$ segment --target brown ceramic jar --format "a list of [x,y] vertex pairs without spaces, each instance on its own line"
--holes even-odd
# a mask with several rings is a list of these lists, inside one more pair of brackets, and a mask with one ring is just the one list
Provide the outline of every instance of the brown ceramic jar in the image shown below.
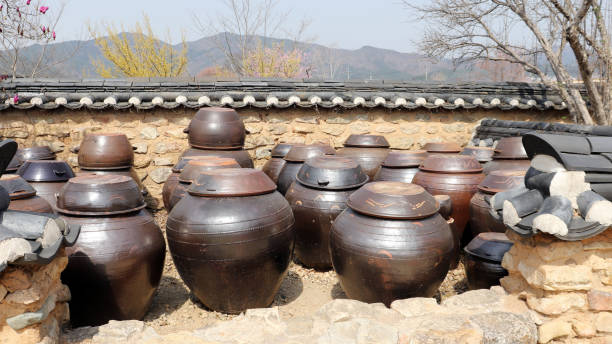
[[425,150],[431,155],[448,154],[457,154],[461,152],[461,146],[453,142],[429,142],[422,148]]
[[172,173],[164,183],[162,190],[162,197],[165,209],[169,212],[169,199],[172,192],[176,186],[179,182],[178,177],[180,173],[184,168],[187,163],[192,160],[197,160],[216,159],[219,157],[194,156],[189,157],[183,157],[179,158],[178,162],[172,167]]
[[330,238],[330,250],[334,269],[338,276],[341,285],[348,297],[369,303],[382,302],[388,306],[395,300],[413,297],[432,297],[446,276],[455,250],[453,235],[447,221],[438,213],[439,205],[435,198],[418,185],[398,182],[374,182],[365,185],[352,194],[348,201],[348,208],[341,213],[333,223]]
[[471,234],[472,238],[481,233],[490,232],[495,232],[504,233],[506,229],[501,219],[497,219],[492,216],[490,212],[490,206],[487,200],[494,194],[524,185],[524,179],[525,171],[513,170],[506,171],[493,171],[486,176],[478,186],[478,192],[472,198],[470,202],[470,222],[469,220]]
[[94,170],[107,170],[128,169],[132,167],[134,160],[134,148],[129,141],[125,134],[117,133],[90,133],[85,136],[78,149],[78,164],[81,169]]
[[512,247],[513,243],[502,233],[482,233],[477,236],[464,248],[465,256],[465,268],[468,285],[471,290],[482,289],[488,289],[495,285],[499,285],[499,280],[509,273],[504,269],[501,264],[504,254]]
[[37,147],[24,148],[18,149],[16,153],[11,160],[5,171],[5,172],[10,173],[15,173],[24,161],[29,160],[56,160],[56,154],[51,150],[49,146],[35,146]]
[[220,169],[202,172],[199,177],[190,187],[187,194],[170,212],[167,223],[167,237],[173,259],[181,278],[198,299],[207,307],[213,310],[226,313],[239,313],[247,309],[267,307],[272,303],[288,268],[294,241],[294,218],[289,204],[280,193],[276,192],[276,186],[263,172],[253,169]]
[[179,175],[177,184],[170,195],[168,203],[168,209],[169,211],[183,198],[192,182],[198,178],[201,172],[217,169],[228,168],[240,168],[240,166],[234,159],[226,158],[210,157],[210,159],[202,160],[192,160],[187,163]]
[[495,148],[495,153],[492,158],[492,160],[484,165],[483,173],[488,174],[492,171],[499,170],[516,170],[527,171],[530,166],[530,161],[524,148],[522,142],[522,137],[507,137],[499,140],[499,141]]
[[115,176],[83,175],[70,180],[58,195],[58,211],[69,224],[81,225],[81,232],[74,246],[65,250],[70,261],[62,274],[62,280],[70,289],[72,297],[69,306],[72,326],[97,326],[112,320],[142,319],[152,301],[153,297],[161,278],[165,255],[165,242],[161,231],[151,215],[144,209],[145,203],[136,183],[131,178],[124,176]]
[[348,137],[344,144],[344,148],[339,149],[337,153],[338,155],[348,157],[356,160],[370,178],[373,179],[378,169],[389,153],[389,149],[390,145],[384,136],[376,135],[357,135],[353,134]]
[[283,195],[285,194],[291,185],[296,179],[298,172],[306,160],[317,156],[328,155],[335,155],[335,151],[331,146],[324,144],[313,144],[309,145],[294,145],[289,151],[283,159],[287,162],[280,171],[277,182],[277,190]]
[[374,178],[375,181],[395,181],[407,183],[411,183],[414,176],[418,171],[418,167],[427,155],[427,151],[392,151],[382,163]]
[[129,168],[125,169],[105,170],[87,170],[83,169],[79,174],[80,175],[90,174],[103,175],[109,175],[126,176],[132,178],[137,184],[142,194],[145,195],[147,194],[145,187],[137,173],[134,168]]
[[449,195],[452,201],[452,212],[451,216],[454,220],[455,237],[458,243],[461,238],[469,219],[469,208],[470,200],[477,191],[477,186],[485,177],[482,171],[482,167],[473,156],[463,155],[431,155],[421,163],[419,172],[414,176],[413,183],[423,186],[427,191],[433,195]]
[[239,165],[243,168],[254,168],[253,162],[248,152],[244,150],[240,149],[236,150],[207,150],[194,148],[190,148],[185,151],[181,156],[181,158],[185,157],[204,156],[213,156],[225,158],[231,158],[237,161]]
[[34,212],[45,213],[53,213],[53,210],[48,201],[36,195],[36,190],[18,175],[7,174],[0,177],[0,185],[9,193],[10,201],[8,209],[10,210]]
[[331,258],[329,252],[329,235],[332,222],[346,207],[346,202],[349,196],[358,188],[367,182],[369,178],[355,160],[349,158],[336,156],[320,156],[307,160],[299,170],[296,181],[292,183],[285,196],[292,208],[295,219],[296,240],[294,253],[296,258],[304,265],[319,270],[327,270],[332,267]]
[[44,199],[50,203],[52,207],[56,204],[56,195],[68,180],[76,175],[66,162],[53,160],[26,160],[20,167],[17,172],[25,180],[36,190],[38,196]]
[[244,145],[246,134],[245,127],[237,112],[231,108],[211,107],[199,109],[184,132],[188,134],[188,139],[190,146],[201,149],[214,150],[230,150],[241,149]]
[[263,165],[262,171],[267,175],[276,183],[277,183],[279,175],[286,162],[285,162],[284,158],[293,145],[286,143],[280,143],[273,148],[271,152],[271,158]]

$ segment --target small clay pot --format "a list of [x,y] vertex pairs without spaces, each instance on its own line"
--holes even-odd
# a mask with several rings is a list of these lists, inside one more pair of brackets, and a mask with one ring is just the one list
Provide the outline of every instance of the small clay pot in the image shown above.
[[504,269],[501,264],[504,254],[512,247],[513,243],[502,233],[480,233],[464,248],[465,254],[465,268],[468,285],[471,290],[482,289],[488,289],[495,285],[499,285],[499,280],[509,273]]
[[284,158],[293,145],[294,144],[280,143],[273,148],[271,152],[271,158],[266,162],[262,168],[262,171],[267,175],[276,183],[277,183],[279,175],[286,162],[285,162]]
[[188,139],[189,143],[192,147],[201,149],[224,150],[230,150],[241,149],[244,145],[246,134],[245,127],[237,112],[231,108],[211,107],[208,107],[199,109],[184,132],[188,134]]
[[373,178],[381,164],[385,159],[389,153],[389,149],[390,145],[384,137],[379,135],[350,135],[344,144],[344,148],[339,149],[337,153],[338,155],[348,157],[356,160],[370,178],[371,180]]
[[81,169],[100,170],[130,169],[134,162],[134,151],[135,147],[132,146],[125,134],[117,133],[91,133],[86,135],[78,149],[78,164]]

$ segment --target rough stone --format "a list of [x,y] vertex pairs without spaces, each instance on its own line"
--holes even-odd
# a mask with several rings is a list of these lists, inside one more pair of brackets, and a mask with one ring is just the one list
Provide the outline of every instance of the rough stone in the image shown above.
[[171,159],[167,158],[159,157],[160,158],[155,158],[153,161],[155,166],[170,166],[174,165],[174,164]]
[[522,316],[507,312],[494,312],[485,314],[477,314],[470,317],[470,321],[476,325],[483,331],[483,343],[511,344],[518,343],[535,343],[538,338],[538,330],[535,324],[531,321]]
[[412,298],[401,300],[397,300],[391,303],[390,308],[398,312],[406,317],[420,316],[430,314],[439,313],[443,311],[443,307],[439,305],[435,299],[429,298],[418,297],[416,298]]
[[397,137],[389,138],[388,140],[391,148],[393,149],[397,149],[406,150],[411,148],[414,143],[414,139],[410,137],[404,136],[399,136],[401,137]]
[[482,310],[487,310],[492,311],[499,308],[502,302],[502,297],[503,295],[493,290],[483,289],[473,290],[457,295],[450,297],[442,302],[443,306],[463,311]]
[[255,152],[255,155],[256,159],[265,159],[271,157],[271,149],[269,148],[257,148]]
[[298,124],[300,125],[295,125],[293,128],[293,132],[298,133],[306,134],[315,132],[315,128],[316,129],[313,125],[307,124]]
[[66,160],[68,164],[72,167],[75,167],[79,166],[78,161],[78,160],[77,156],[71,156],[66,159]]
[[560,293],[562,294],[551,295],[543,298],[531,297],[527,297],[527,304],[532,309],[546,315],[559,315],[573,309],[582,309],[586,307],[586,303],[585,296],[580,293]]
[[369,124],[368,123],[359,122],[359,123],[350,124],[349,129],[352,134],[366,134],[370,132]]
[[92,341],[95,344],[104,344],[127,343],[136,343],[155,338],[159,336],[153,329],[145,325],[142,321],[134,320],[121,321],[111,320],[107,324],[97,328],[97,333],[93,336]]
[[165,118],[160,116],[145,116],[143,123],[159,127],[160,126],[164,126],[168,125],[168,119]]
[[273,124],[268,127],[268,130],[271,134],[276,135],[281,135],[287,132],[288,132],[289,128],[287,125],[283,124]]
[[181,151],[177,144],[171,143],[160,142],[156,144],[155,145],[153,150],[155,154],[175,153]]
[[158,167],[148,173],[150,177],[155,183],[160,184],[164,182],[165,182],[172,172],[171,168],[167,167]]
[[461,132],[465,132],[466,131],[466,127],[465,124],[461,123],[453,123],[451,124],[447,124],[443,126],[443,130],[449,133]]
[[188,134],[182,131],[184,130],[180,129],[170,129],[172,130],[168,130],[164,131],[164,135],[177,139],[183,139],[187,138]]
[[245,130],[250,134],[256,134],[261,133],[262,129],[263,126],[254,124],[245,124]]
[[255,115],[249,115],[245,116],[241,116],[243,123],[250,123],[261,122],[261,120],[259,116]]
[[540,258],[546,262],[552,262],[556,260],[565,259],[576,256],[580,252],[582,251],[583,247],[582,243],[578,241],[576,242],[570,242],[562,241],[564,242],[555,241],[545,244],[540,244],[536,246],[535,250]]
[[341,135],[345,131],[345,127],[341,125],[336,125],[330,124],[332,125],[328,125],[321,127],[321,131],[325,133],[330,135],[337,136]]
[[420,133],[420,126],[410,123],[411,124],[406,123],[408,124],[404,124],[400,125],[400,129],[402,133],[409,135],[413,135],[418,133],[419,131]]
[[325,119],[325,123],[326,122],[330,124],[347,124],[351,122],[350,118],[349,118],[346,116],[335,115],[331,115]]
[[379,321],[385,324],[390,325],[397,323],[403,319],[401,314],[388,308],[381,303],[367,304],[356,300],[342,299],[336,299],[324,305],[315,313],[314,318],[323,320],[327,323],[331,323],[351,319],[361,318],[375,320]]
[[572,328],[578,337],[587,338],[588,338],[592,337],[596,335],[596,330],[595,326],[591,322],[578,320],[577,319],[573,319],[571,320],[572,326]]
[[148,144],[143,142],[135,142],[137,143],[132,143],[133,146],[136,147],[134,151],[135,153],[142,154],[146,154],[148,150]]
[[587,293],[587,297],[590,309],[597,311],[612,311],[612,293],[600,290],[593,289]]
[[559,319],[555,319],[557,320],[550,321],[543,324],[538,328],[538,343],[547,343],[554,339],[569,336],[573,333],[572,329],[572,325],[568,322]]
[[65,147],[65,144],[59,141],[54,141],[49,143],[50,150],[56,153],[58,153],[64,151]]
[[0,303],[4,299],[8,292],[8,291],[4,285],[0,284]]
[[432,134],[436,134],[438,132],[438,128],[433,126],[429,126],[427,127],[426,127],[425,131],[427,132],[425,133]]
[[347,343],[367,343],[394,344],[398,343],[398,330],[381,322],[370,320],[359,318],[361,319],[351,319],[347,321],[336,322],[332,323],[325,334],[319,338],[318,343],[324,344]]
[[385,134],[390,133],[392,133],[396,131],[396,128],[392,126],[388,125],[380,125],[375,128],[376,132]]
[[313,124],[317,124],[318,122],[318,117],[314,116],[300,116],[295,119],[296,122]]
[[24,290],[30,288],[32,285],[32,277],[31,273],[27,270],[9,267],[4,270],[0,275],[0,284],[4,285],[9,292],[14,292],[20,290]]
[[140,136],[145,139],[150,140],[156,139],[158,136],[157,128],[153,127],[146,127],[142,129],[140,133]]
[[134,160],[134,167],[139,169],[141,168],[145,168],[149,166],[152,160],[151,158],[147,156],[137,155]]
[[553,265],[546,265],[530,266],[521,262],[518,266],[519,271],[529,284],[533,286],[544,290],[551,291],[589,290],[591,286],[592,275],[590,267],[581,265],[563,265],[559,266]]
[[595,320],[595,326],[598,332],[601,332],[608,333],[612,334],[612,312],[601,312],[596,315]]
[[6,138],[20,138],[24,139],[29,137],[29,135],[28,131],[22,130],[8,129],[10,130],[5,130],[3,134]]

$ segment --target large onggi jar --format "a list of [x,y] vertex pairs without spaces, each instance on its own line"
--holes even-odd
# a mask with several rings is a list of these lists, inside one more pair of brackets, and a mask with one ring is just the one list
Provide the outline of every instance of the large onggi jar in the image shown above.
[[337,155],[348,157],[356,160],[369,177],[372,180],[378,169],[389,153],[389,149],[390,145],[384,136],[376,135],[359,135],[353,134],[348,137],[344,144],[344,147],[337,151]]
[[381,166],[374,177],[374,181],[396,181],[400,182],[411,183],[415,174],[419,171],[419,167],[422,162],[428,155],[426,151],[393,151],[388,154],[386,159],[382,162]]
[[294,240],[294,217],[288,202],[276,189],[276,185],[263,172],[253,169],[219,169],[203,172],[189,188],[188,193],[177,203],[168,216],[166,233],[173,260],[182,279],[198,299],[207,307],[213,310],[226,313],[239,313],[251,308],[267,307],[272,303],[289,266]]
[[271,152],[271,158],[266,162],[262,168],[262,171],[272,179],[276,183],[278,180],[279,175],[286,162],[284,158],[289,151],[293,145],[286,143],[280,143],[273,148]]
[[454,239],[449,224],[439,213],[440,206],[435,198],[418,185],[399,182],[375,182],[364,185],[349,197],[348,206],[333,222],[330,238],[330,250],[334,269],[338,276],[341,285],[348,297],[369,303],[382,302],[388,306],[395,300],[413,297],[432,297],[446,276],[455,252]]
[[277,182],[277,190],[283,195],[285,194],[291,185],[296,179],[298,172],[306,160],[317,156],[328,155],[335,155],[335,151],[331,146],[324,144],[313,144],[309,145],[294,145],[289,151],[284,158],[286,162],[280,171]]

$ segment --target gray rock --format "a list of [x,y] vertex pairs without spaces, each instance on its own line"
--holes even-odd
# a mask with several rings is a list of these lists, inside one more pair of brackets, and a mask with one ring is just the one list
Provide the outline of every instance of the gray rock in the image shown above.
[[302,117],[298,117],[294,120],[297,122],[315,124],[317,124],[318,120],[319,119],[315,116],[300,116]]
[[359,318],[346,321],[336,322],[331,325],[325,334],[319,337],[317,343],[324,344],[350,343],[369,344],[394,344],[398,343],[398,331],[394,328],[378,321]]
[[499,310],[502,306],[503,301],[502,299],[505,295],[495,291],[487,289],[479,289],[477,290],[473,290],[457,295],[450,297],[442,302],[442,306],[450,308],[455,308],[462,311],[476,311],[489,312]]
[[401,300],[397,300],[391,303],[390,308],[398,312],[406,317],[420,316],[435,313],[440,313],[444,310],[437,302],[436,300],[432,298],[417,297]]
[[507,312],[495,312],[491,313],[474,315],[470,317],[471,322],[478,326],[483,331],[484,337],[483,343],[488,344],[505,344],[536,343],[538,339],[538,334],[536,324],[522,316]]
[[271,149],[269,148],[257,148],[255,152],[255,155],[256,159],[265,159],[271,156]]
[[17,331],[26,327],[34,324],[39,323],[46,319],[50,312],[55,308],[56,302],[56,295],[52,294],[47,298],[42,306],[38,311],[34,312],[28,312],[17,315],[6,319],[6,323],[13,329]]
[[153,161],[155,166],[170,166],[174,165],[171,159],[159,157],[160,158],[155,158]]
[[51,150],[52,151],[56,153],[64,151],[65,147],[65,144],[59,141],[54,141],[50,143],[49,146]]
[[326,122],[330,124],[347,124],[351,122],[351,119],[346,117],[347,116],[335,116],[331,115],[325,119]]
[[118,321],[110,320],[108,324],[101,326],[97,328],[97,334],[94,335],[92,341],[95,344],[135,343],[140,342],[160,337],[150,326],[145,326],[144,322],[136,320]]
[[324,305],[317,311],[313,317],[316,320],[322,320],[328,323],[332,323],[352,319],[360,318],[380,321],[381,322],[390,325],[399,323],[404,318],[401,314],[388,308],[382,303],[367,304],[356,300],[344,299],[336,299]]
[[148,144],[143,142],[136,142],[138,143],[133,143],[133,146],[137,148],[133,151],[136,153],[141,154],[146,154],[148,150]]
[[158,167],[160,168],[156,168],[150,172],[149,173],[150,178],[156,183],[159,184],[164,183],[168,178],[171,175],[172,171],[170,167]]
[[148,140],[152,140],[156,138],[157,138],[158,135],[157,128],[153,127],[146,127],[141,130],[140,135],[143,138]]

